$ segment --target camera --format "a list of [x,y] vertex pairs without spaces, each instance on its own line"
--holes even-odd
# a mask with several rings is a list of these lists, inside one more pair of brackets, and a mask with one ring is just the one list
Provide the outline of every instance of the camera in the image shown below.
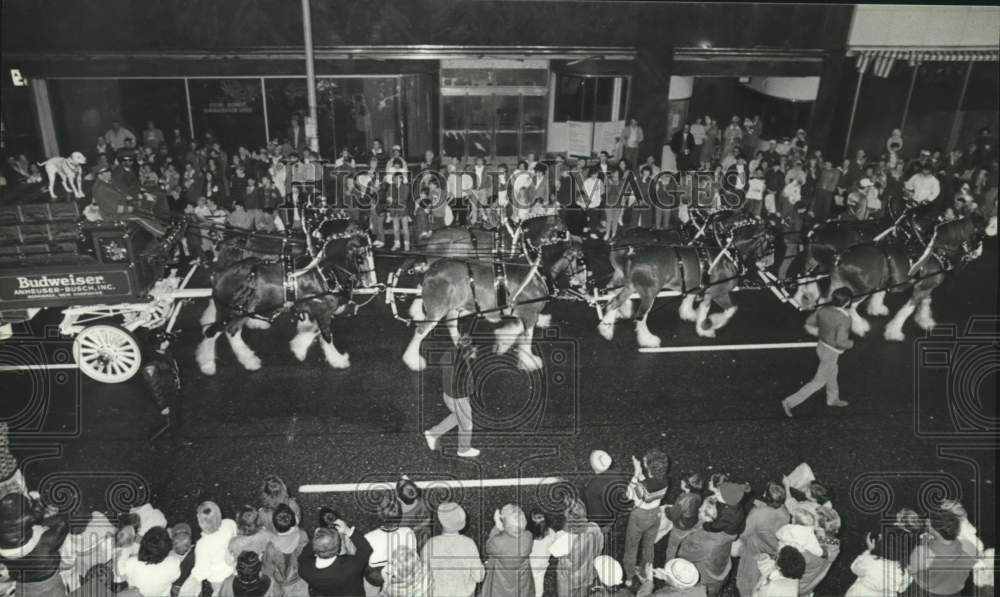
[[928,336],[918,339],[914,344],[914,432],[917,437],[932,439],[957,439],[966,442],[998,442],[998,420],[996,406],[996,378],[1000,363],[1000,351],[998,347],[1000,317],[992,316],[975,316],[969,319],[964,334],[959,335],[956,325],[938,325]]

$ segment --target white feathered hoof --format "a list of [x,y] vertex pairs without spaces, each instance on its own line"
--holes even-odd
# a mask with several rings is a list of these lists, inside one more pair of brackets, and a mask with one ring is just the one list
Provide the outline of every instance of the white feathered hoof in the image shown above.
[[202,373],[209,376],[215,375],[217,369],[215,359],[215,346],[216,338],[204,338],[199,344],[196,350],[196,360]]
[[937,325],[935,320],[931,316],[921,317],[918,313],[918,316],[914,318],[916,323],[919,327],[925,331],[931,331]]
[[818,333],[819,331],[817,326],[809,325],[804,325],[804,329],[810,336],[818,337]]
[[615,326],[611,323],[603,323],[603,322],[598,325],[598,332],[605,340],[609,341],[613,340],[614,336],[614,332]]
[[884,334],[884,338],[889,341],[901,342],[905,340],[905,335],[900,329],[894,328],[886,328]]
[[871,326],[867,321],[859,316],[856,315],[852,317],[852,332],[859,337],[864,337],[870,330]]
[[238,359],[241,364],[246,370],[251,371],[255,371],[260,369],[262,365],[262,361],[258,356],[254,354],[255,355],[247,355],[244,357]]
[[648,327],[643,320],[636,323],[636,329],[637,341],[640,347],[645,348],[655,348],[661,346],[661,339],[657,336],[649,331]]
[[341,353],[331,346],[323,343],[323,349],[326,360],[330,367],[336,369],[345,369],[350,367],[350,358],[348,353]]
[[300,325],[298,333],[292,339],[289,343],[290,349],[298,361],[304,361],[312,344],[316,337],[317,331],[315,328],[310,330]]
[[694,308],[695,298],[693,295],[688,295],[681,302],[678,312],[679,317],[684,321],[694,322],[697,318],[697,313]]
[[538,314],[535,326],[537,328],[548,328],[551,324],[552,317],[551,314],[543,314]]
[[623,302],[619,309],[620,317],[624,319],[630,319],[633,315],[633,304],[631,299],[630,299]]
[[712,328],[710,323],[706,320],[704,323],[708,325],[696,325],[696,331],[700,337],[711,338],[716,338],[716,332],[714,328]]
[[408,313],[410,318],[414,320],[423,320],[425,316],[423,306],[423,302],[421,298],[415,298],[412,302],[409,308]]
[[426,361],[422,356],[409,353],[404,353],[403,360],[408,368],[413,371],[422,371],[426,369]]
[[216,321],[216,306],[214,300],[210,300],[206,308],[199,319],[200,326],[204,328]]
[[518,349],[518,368],[525,371],[534,371],[540,369],[543,364],[541,358],[530,353],[530,351],[523,349]]

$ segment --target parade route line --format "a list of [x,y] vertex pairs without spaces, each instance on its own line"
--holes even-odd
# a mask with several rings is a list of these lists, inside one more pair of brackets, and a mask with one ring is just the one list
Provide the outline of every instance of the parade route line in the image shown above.
[[56,370],[77,369],[78,365],[74,363],[69,363],[65,364],[47,364],[25,365],[0,365],[0,373],[5,372],[11,372],[31,370]]
[[[524,478],[474,479],[466,480],[450,479],[415,481],[413,482],[422,489],[435,488],[450,488],[473,489],[500,487],[535,486],[556,484],[564,481],[557,477],[526,477]],[[395,486],[397,481],[386,481],[384,482],[368,482],[301,485],[298,489],[299,493],[343,493],[366,492],[382,490],[392,490]]]
[[718,345],[690,346],[672,346],[648,348],[639,348],[639,352],[644,353],[667,353],[721,351],[750,350],[782,349],[791,348],[815,348],[816,341],[810,342],[793,342],[762,344],[740,344]]

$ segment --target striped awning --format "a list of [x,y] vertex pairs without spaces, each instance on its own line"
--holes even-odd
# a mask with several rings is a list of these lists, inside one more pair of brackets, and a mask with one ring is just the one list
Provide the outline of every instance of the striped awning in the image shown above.
[[858,72],[865,73],[871,68],[872,75],[887,78],[896,62],[906,62],[910,67],[927,62],[965,62],[1000,61],[1000,48],[970,49],[950,49],[946,50],[905,48],[901,49],[881,49],[855,48],[848,51],[848,56],[856,56]]

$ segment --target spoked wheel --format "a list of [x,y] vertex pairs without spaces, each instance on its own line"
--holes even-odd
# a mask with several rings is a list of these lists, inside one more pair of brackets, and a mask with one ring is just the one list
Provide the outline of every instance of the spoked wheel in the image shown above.
[[124,328],[110,324],[96,324],[84,328],[75,338],[73,348],[73,356],[81,372],[92,379],[105,383],[121,383],[130,379],[139,371],[142,361],[141,349],[134,335]]

